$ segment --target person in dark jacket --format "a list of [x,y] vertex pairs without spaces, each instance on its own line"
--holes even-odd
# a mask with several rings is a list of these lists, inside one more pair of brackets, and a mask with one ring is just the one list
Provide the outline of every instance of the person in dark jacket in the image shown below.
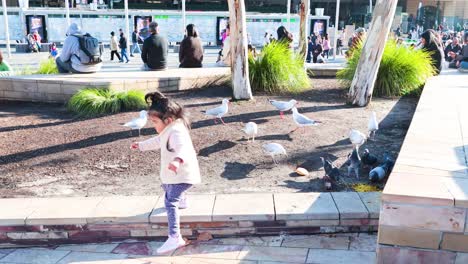
[[165,70],[167,67],[168,43],[166,39],[159,34],[158,24],[155,22],[151,22],[149,26],[150,36],[144,40],[142,52],[141,57],[144,64],[142,69],[147,71],[156,70]]
[[119,46],[121,50],[121,57],[120,62],[123,62],[124,58],[126,59],[126,63],[130,62],[127,54],[127,39],[124,34],[123,31],[120,35]]
[[310,36],[308,36],[307,39],[308,40],[307,45],[307,46],[306,63],[310,63],[312,58],[311,59],[312,55],[311,57],[313,50],[313,44]]
[[181,41],[179,52],[179,56],[180,68],[197,68],[202,67],[203,55],[204,52],[201,39],[199,37],[197,31],[194,24],[189,24],[186,28],[186,37]]
[[444,54],[443,50],[442,45],[437,34],[438,33],[431,29],[428,29],[421,34],[421,39],[422,49],[428,52],[430,52],[430,55],[432,60],[432,64],[436,72],[436,75],[438,75],[442,69],[442,59],[444,58]]
[[462,49],[461,44],[460,46],[458,42],[459,42],[457,37],[455,37],[451,40],[453,41],[448,45],[447,46],[444,51],[446,61],[450,62],[459,54]]
[[321,43],[317,39],[316,44],[313,45],[312,48],[313,63],[317,63],[318,62],[318,58],[320,54],[324,51],[323,50]]
[[135,56],[133,54],[136,52],[134,51],[138,51],[138,53],[141,53],[141,50],[138,43],[139,35],[137,29],[135,28],[132,34],[132,46],[130,52],[130,56],[133,57]]

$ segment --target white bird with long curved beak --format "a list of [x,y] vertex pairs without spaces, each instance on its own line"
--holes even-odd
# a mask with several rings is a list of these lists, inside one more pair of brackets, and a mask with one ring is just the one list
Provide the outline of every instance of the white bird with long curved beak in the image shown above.
[[286,101],[268,100],[276,109],[280,111],[280,115],[281,119],[284,119],[284,115],[283,112],[292,109],[297,103],[297,101],[293,99],[290,99],[292,100],[286,102]]
[[376,113],[374,112],[372,112],[370,117],[369,120],[368,124],[369,138],[374,140],[375,134],[379,128],[379,124],[377,120]]
[[249,141],[250,137],[252,137],[252,141],[253,143],[258,132],[258,127],[256,123],[252,122],[248,122],[242,130],[246,133],[248,137],[247,136],[247,141]]
[[357,149],[362,145],[364,144],[367,138],[366,135],[359,131],[355,129],[351,129],[349,133],[349,138],[354,147]]
[[265,153],[271,156],[275,164],[278,164],[278,162],[276,158],[276,156],[284,155],[287,156],[287,154],[285,148],[281,145],[277,143],[268,143],[263,145],[263,150],[264,148]]
[[293,115],[293,119],[298,126],[297,128],[290,132],[293,132],[300,128],[301,127],[313,126],[317,126],[317,125],[322,122],[313,120],[308,117],[304,115],[299,113],[296,107],[293,107],[292,110]]
[[132,129],[138,129],[139,133],[139,137],[140,135],[141,128],[142,128],[146,125],[148,116],[146,110],[143,110],[139,112],[139,117],[137,118],[135,118],[128,122],[123,125],[124,126],[129,127]]
[[229,100],[225,98],[225,99],[222,100],[222,105],[215,108],[210,109],[205,112],[205,116],[209,116],[214,118],[215,125],[217,123],[215,118],[219,118],[223,124],[225,124],[223,119],[221,118],[228,113],[228,108]]

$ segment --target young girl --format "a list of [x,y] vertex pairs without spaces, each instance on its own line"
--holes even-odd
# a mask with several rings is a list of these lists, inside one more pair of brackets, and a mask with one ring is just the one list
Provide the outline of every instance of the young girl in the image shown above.
[[166,253],[183,246],[186,244],[180,233],[180,219],[178,209],[186,208],[185,197],[184,193],[194,184],[198,184],[201,181],[198,162],[196,155],[189,133],[189,124],[182,107],[178,104],[165,97],[162,93],[158,92],[146,94],[145,98],[146,102],[151,103],[148,114],[159,136],[154,137],[142,142],[136,142],[131,145],[131,149],[137,149],[144,151],[161,149],[161,161],[160,176],[165,194],[165,205],[167,212],[168,220],[169,236],[167,240],[157,251],[158,254]]

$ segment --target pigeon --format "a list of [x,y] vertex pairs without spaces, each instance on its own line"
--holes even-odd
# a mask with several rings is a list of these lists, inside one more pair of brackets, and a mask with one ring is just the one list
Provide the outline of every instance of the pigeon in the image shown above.
[[312,126],[316,126],[320,123],[321,123],[320,121],[316,121],[311,119],[304,115],[299,113],[296,107],[292,107],[293,117],[293,119],[298,126],[297,128],[290,132],[293,132],[300,128],[301,127]]
[[217,123],[215,118],[219,118],[223,124],[225,124],[223,119],[221,118],[228,113],[228,108],[229,100],[227,99],[223,99],[222,101],[222,105],[215,108],[210,109],[205,112],[205,115],[213,117],[214,119],[215,124]]
[[269,143],[263,145],[263,148],[266,153],[271,156],[275,164],[279,164],[278,163],[276,159],[276,156],[283,155],[287,156],[287,155],[286,151],[283,146],[277,143]]
[[148,116],[146,110],[143,110],[139,112],[139,117],[137,118],[135,118],[128,122],[123,125],[124,126],[129,127],[132,129],[138,129],[139,133],[139,137],[140,135],[141,128],[142,128],[146,125]]
[[394,164],[394,161],[387,156],[386,156],[384,162],[370,171],[369,174],[369,180],[373,182],[377,182],[382,180],[390,171],[392,168]]
[[242,129],[247,135],[248,136],[247,141],[249,141],[250,137],[252,137],[252,141],[253,143],[258,132],[258,127],[256,123],[252,122],[248,122],[245,126],[246,127]]
[[281,119],[284,119],[284,115],[283,112],[292,109],[297,103],[297,101],[293,99],[292,98],[289,102],[273,100],[268,100],[276,109],[280,111],[280,115]]
[[370,117],[369,120],[368,124],[369,138],[372,139],[376,136],[375,135],[376,132],[379,128],[379,124],[376,117],[376,113],[374,112],[372,112]]
[[361,145],[365,143],[367,137],[364,134],[357,130],[353,129],[351,129],[349,133],[349,138],[354,147],[358,149]]
[[372,166],[373,165],[376,163],[377,163],[378,159],[375,155],[371,154],[370,153],[368,149],[367,148],[363,151],[365,152],[362,154],[361,160],[364,165]]
[[350,177],[353,169],[357,179],[359,179],[359,171],[361,163],[361,159],[359,155],[358,150],[356,147],[351,154],[348,155],[348,159],[346,163],[347,166],[348,164],[348,177]]
[[325,175],[329,177],[333,180],[336,181],[339,179],[340,173],[339,169],[329,160],[322,157],[320,157],[324,168],[325,174]]

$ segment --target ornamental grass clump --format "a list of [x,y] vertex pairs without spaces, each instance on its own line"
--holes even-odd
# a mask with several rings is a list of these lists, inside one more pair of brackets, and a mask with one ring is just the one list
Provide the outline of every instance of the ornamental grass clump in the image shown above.
[[[378,72],[373,92],[373,96],[391,96],[414,95],[419,94],[424,84],[429,77],[433,76],[435,72],[433,66],[432,68],[430,53],[420,49],[418,50],[402,45],[397,45],[396,41],[392,39],[387,42],[384,51]],[[345,68],[341,70],[337,73],[337,77],[346,85],[350,86],[354,76],[359,60],[364,42],[360,42],[349,59]]]
[[50,58],[51,59],[44,60],[40,62],[39,68],[36,74],[57,74],[59,73],[57,68],[56,63],[54,59]]
[[67,106],[69,110],[80,116],[87,117],[93,117],[108,114],[115,114],[124,111],[145,109],[147,105],[144,99],[144,92],[135,90],[117,92],[109,89],[87,88],[76,93],[69,101]]
[[272,94],[279,94],[289,92],[297,93],[309,87],[310,87],[310,82],[303,65],[304,65],[303,59],[297,54],[291,51],[286,43],[275,41],[265,46],[257,57],[249,56],[249,74],[251,87],[254,92],[264,92]]

